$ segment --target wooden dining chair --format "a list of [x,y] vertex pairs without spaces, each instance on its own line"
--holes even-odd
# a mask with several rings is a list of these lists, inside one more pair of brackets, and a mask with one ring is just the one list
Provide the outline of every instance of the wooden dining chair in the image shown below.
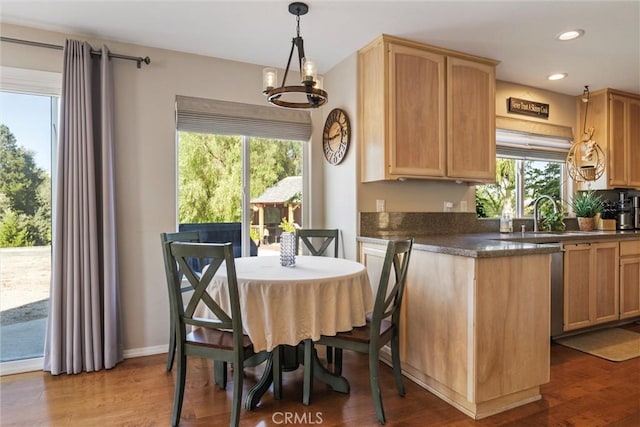
[[[379,381],[379,358],[380,348],[390,342],[393,369],[399,395],[404,396],[405,392],[402,378],[399,349],[400,314],[409,262],[413,243],[412,239],[390,241],[388,242],[373,311],[367,318],[366,326],[355,328],[348,332],[341,332],[334,336],[322,336],[317,343],[333,347],[335,351],[336,364],[342,364],[342,350],[346,349],[364,353],[369,355],[369,378],[372,396],[379,424],[385,424],[385,418]],[[390,276],[393,267],[394,277]]]
[[[172,427],[179,424],[184,395],[187,363],[187,356],[194,356],[233,363],[233,397],[230,426],[238,426],[242,401],[244,366],[256,366],[257,362],[266,358],[266,352],[256,354],[253,350],[253,345],[248,336],[244,336],[232,243],[200,243],[166,242],[165,246],[172,256],[165,264],[167,277],[170,284],[170,304],[177,323],[176,332],[178,361],[172,420]],[[207,289],[215,274],[225,262],[230,311],[226,311],[216,302]],[[189,258],[206,258],[212,261],[201,275],[188,262]],[[183,306],[181,287],[181,272],[195,290],[189,294],[187,304]],[[204,304],[217,319],[208,319],[193,316],[199,304]],[[187,327],[191,330],[188,334]]]
[[329,247],[333,244],[333,257],[338,258],[339,242],[339,229],[296,229],[296,249],[295,253],[298,254],[301,240],[312,256],[323,256]]
[[[171,254],[169,248],[165,243],[178,241],[183,242],[198,242],[200,241],[198,232],[175,232],[173,233],[162,233],[160,235],[165,263],[171,258]],[[176,320],[172,310],[170,310],[169,318],[170,320],[170,336],[166,369],[168,371],[172,370],[176,349],[176,334],[175,330],[176,324]],[[182,294],[183,293],[192,290],[191,285],[185,285],[180,288]],[[190,260],[191,265],[198,265],[198,269],[202,267],[199,262],[199,260]],[[168,280],[167,283],[169,291],[172,284],[172,282]],[[182,274],[179,270],[180,279],[182,279]]]
[[[339,246],[339,229],[296,229],[296,244],[295,253],[298,254],[299,250],[300,242],[302,242],[312,256],[324,256],[325,253],[333,243],[333,257],[338,258]],[[330,347],[326,347],[326,358],[328,363],[333,363],[333,349]],[[342,366],[334,365],[334,373],[340,375]]]

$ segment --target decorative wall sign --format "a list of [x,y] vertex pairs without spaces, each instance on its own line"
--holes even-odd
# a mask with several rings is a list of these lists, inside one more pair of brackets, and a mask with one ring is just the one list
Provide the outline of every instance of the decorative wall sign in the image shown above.
[[507,109],[510,113],[526,115],[541,118],[548,119],[549,113],[549,104],[541,103],[517,98],[509,97],[507,100]]

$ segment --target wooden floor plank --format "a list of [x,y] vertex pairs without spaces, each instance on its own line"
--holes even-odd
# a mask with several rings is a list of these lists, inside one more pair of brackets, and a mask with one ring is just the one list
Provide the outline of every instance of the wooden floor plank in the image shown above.
[[[475,421],[405,378],[406,398],[398,397],[391,369],[383,364],[381,370],[383,401],[389,426],[601,426],[640,427],[640,358],[619,362],[611,362],[552,343],[551,350],[551,382],[542,387],[543,399],[479,421]],[[175,373],[165,373],[166,355],[157,355],[126,360],[111,371],[54,377],[44,372],[36,372],[0,377],[1,426],[162,426],[170,424]],[[310,407],[302,404],[302,369],[284,374],[283,400],[276,401],[268,391],[257,409],[250,412],[242,410],[241,426],[317,425],[326,426],[377,426],[369,388],[366,357],[345,351],[344,374],[351,383],[351,393],[347,395],[334,392],[324,384],[316,382]],[[231,371],[227,390],[219,390],[213,381],[211,361],[191,359],[188,371],[186,395],[181,422],[181,426],[220,426],[228,424],[233,385]],[[263,367],[245,370],[244,393],[259,380]],[[285,417],[297,422],[285,424]]]

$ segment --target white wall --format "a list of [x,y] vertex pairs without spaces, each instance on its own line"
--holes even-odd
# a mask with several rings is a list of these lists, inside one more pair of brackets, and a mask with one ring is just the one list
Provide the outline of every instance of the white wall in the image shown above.
[[[357,76],[356,71],[357,57],[355,53],[344,60],[325,75],[325,87],[329,95],[329,102],[324,107],[323,116],[324,120],[333,108],[342,108],[347,114],[351,123],[352,133],[349,148],[341,163],[337,165],[331,165],[324,159],[321,144],[316,148],[320,149],[318,156],[322,157],[324,192],[324,227],[329,228],[337,228],[341,230],[341,249],[340,254],[349,259],[356,259],[356,239],[358,232],[359,220],[357,198],[358,170],[358,155],[359,145],[357,139],[357,107],[356,103],[357,95]],[[321,134],[317,140],[321,142]]]
[[[550,91],[503,81],[496,81],[496,115],[501,116],[517,118],[517,119],[563,126],[574,128],[576,121],[576,102],[575,97]],[[512,97],[549,104],[549,115],[548,119],[508,113],[507,110],[507,98]],[[581,95],[583,86],[576,86],[576,95]]]
[[[176,158],[174,104],[176,94],[264,105],[265,101],[261,92],[262,67],[254,65],[147,47],[106,41],[111,52],[134,56],[150,56],[152,63],[137,70],[135,62],[114,59],[115,104],[115,154],[118,243],[125,351],[162,345],[168,342],[168,301],[159,236],[160,232],[176,230]],[[62,72],[62,51],[2,42],[0,53],[0,65],[58,72]],[[89,41],[93,47],[99,47],[103,41],[77,35],[68,35],[2,24],[2,36],[62,45],[66,37]],[[311,178],[313,190],[318,192],[320,200],[310,200],[311,210],[322,209],[322,180],[318,171],[313,169],[319,162],[312,158],[309,163],[315,176]],[[322,127],[322,111],[311,111],[315,130]],[[317,144],[312,142],[311,156],[318,155]]]

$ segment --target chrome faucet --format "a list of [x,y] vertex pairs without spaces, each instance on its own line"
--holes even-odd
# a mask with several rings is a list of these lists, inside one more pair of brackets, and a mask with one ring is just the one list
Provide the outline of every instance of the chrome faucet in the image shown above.
[[540,202],[544,199],[548,199],[553,205],[554,213],[558,213],[558,211],[556,203],[553,198],[547,195],[542,195],[535,200],[534,205],[534,220],[533,229],[534,233],[540,231],[538,230],[539,212],[539,206]]

